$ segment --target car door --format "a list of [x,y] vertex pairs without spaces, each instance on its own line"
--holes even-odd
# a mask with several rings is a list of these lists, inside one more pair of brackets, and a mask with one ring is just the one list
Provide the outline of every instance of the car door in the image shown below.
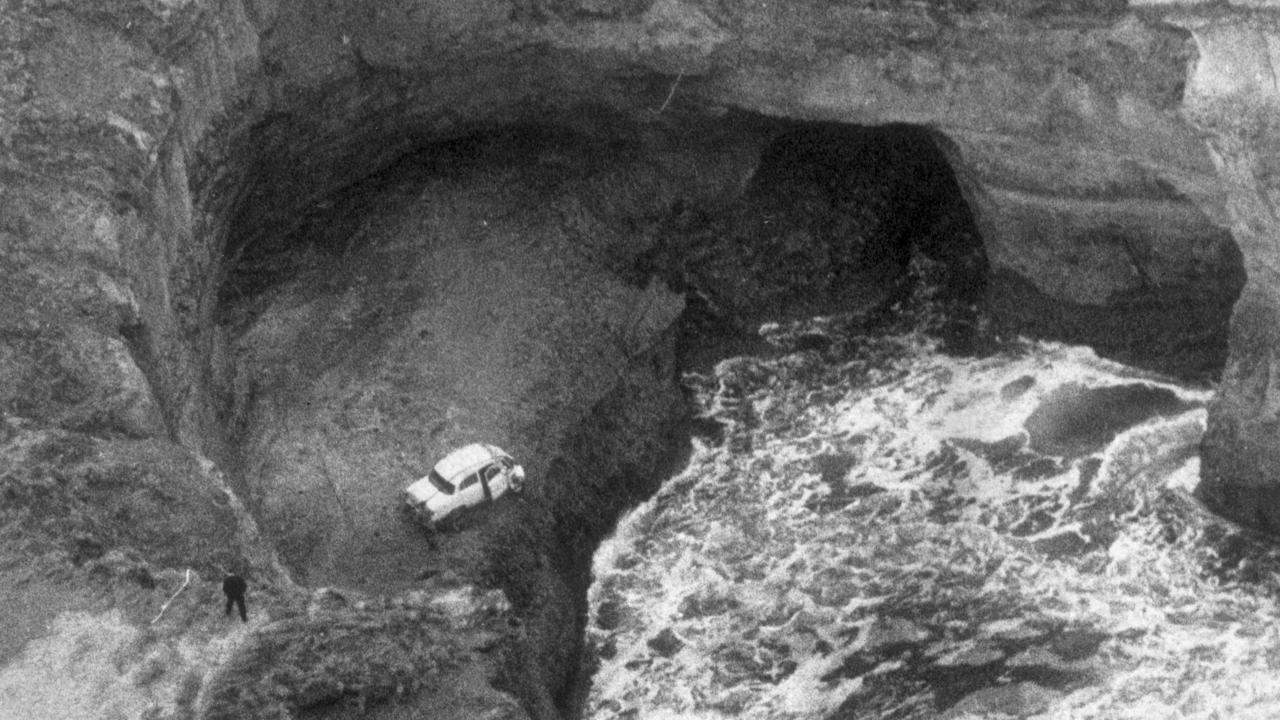
[[481,481],[487,493],[490,500],[503,494],[507,488],[506,475],[502,472],[502,468],[496,464],[492,464],[481,470]]
[[482,487],[481,478],[479,472],[473,472],[465,477],[459,485],[457,493],[458,504],[468,507],[480,504],[486,500],[486,490]]

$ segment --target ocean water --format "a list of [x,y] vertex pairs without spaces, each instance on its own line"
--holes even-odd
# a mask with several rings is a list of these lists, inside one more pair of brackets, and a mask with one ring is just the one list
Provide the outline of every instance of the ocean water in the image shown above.
[[846,341],[841,349],[722,361],[713,372],[685,377],[707,416],[722,429],[698,440],[688,466],[624,519],[596,556],[588,633],[594,679],[586,713],[593,718],[1280,718],[1280,627],[1276,600],[1280,571],[1271,543],[1208,513],[1193,498],[1199,470],[1198,448],[1212,388],[1192,387],[1101,359],[1087,348],[1019,340],[982,359],[947,356],[921,334]]

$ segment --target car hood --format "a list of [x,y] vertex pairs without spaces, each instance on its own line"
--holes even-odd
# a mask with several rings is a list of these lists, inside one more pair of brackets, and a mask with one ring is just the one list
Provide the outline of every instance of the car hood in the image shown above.
[[430,481],[429,477],[424,476],[407,487],[404,492],[408,503],[415,505],[425,505],[430,509],[436,509],[445,504],[450,496],[443,493]]

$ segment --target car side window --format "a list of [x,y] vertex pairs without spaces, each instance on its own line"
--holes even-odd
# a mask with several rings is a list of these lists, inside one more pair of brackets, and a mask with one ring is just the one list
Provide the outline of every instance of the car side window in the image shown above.
[[465,478],[462,482],[459,487],[460,490],[468,488],[475,485],[479,480],[479,475],[474,473]]
[[500,467],[496,465],[490,465],[483,470],[484,478],[486,482],[493,480],[501,471]]

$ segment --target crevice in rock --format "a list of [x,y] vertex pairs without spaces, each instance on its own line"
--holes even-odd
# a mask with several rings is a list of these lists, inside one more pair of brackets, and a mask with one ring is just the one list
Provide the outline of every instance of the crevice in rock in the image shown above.
[[149,328],[145,324],[138,323],[121,326],[118,330],[131,358],[143,376],[154,400],[169,440],[173,442],[179,442],[176,418],[177,412],[170,397],[166,394],[158,381],[160,370],[153,348],[154,344]]

